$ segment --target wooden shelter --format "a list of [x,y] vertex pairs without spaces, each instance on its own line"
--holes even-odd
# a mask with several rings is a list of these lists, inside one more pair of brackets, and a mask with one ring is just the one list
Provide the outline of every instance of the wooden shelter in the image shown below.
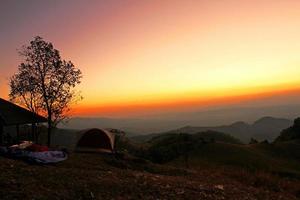
[[3,140],[4,128],[6,126],[16,126],[16,130],[18,135],[19,133],[19,127],[20,125],[31,124],[32,126],[32,132],[34,132],[35,126],[38,123],[42,123],[47,122],[47,119],[28,110],[10,102],[0,98],[0,144],[3,144]]

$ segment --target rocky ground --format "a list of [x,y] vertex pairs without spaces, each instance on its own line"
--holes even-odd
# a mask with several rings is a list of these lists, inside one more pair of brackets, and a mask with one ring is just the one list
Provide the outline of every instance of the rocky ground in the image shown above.
[[72,154],[67,161],[53,165],[42,166],[29,164],[20,160],[16,160],[0,157],[0,198],[5,199],[117,199],[225,199],[250,200],[259,199],[263,200],[272,199],[272,200],[281,199],[291,200],[300,198],[300,182],[296,180],[287,179],[260,172],[247,172],[235,169],[215,168],[207,169],[189,170],[181,169],[164,165],[155,165],[143,160],[130,157],[120,158],[116,158],[108,155],[90,154]]

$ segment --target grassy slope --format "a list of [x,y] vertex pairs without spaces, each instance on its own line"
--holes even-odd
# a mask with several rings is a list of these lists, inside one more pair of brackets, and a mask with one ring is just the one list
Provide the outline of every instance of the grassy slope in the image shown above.
[[[181,143],[183,139],[177,134],[166,134],[152,138],[149,142],[145,143],[146,150],[144,154],[146,158],[154,161],[163,163],[167,162],[181,166],[186,166],[186,156],[179,156],[186,154],[180,150],[187,147],[193,146],[192,149],[188,149],[188,164],[192,167],[196,168],[200,166],[232,166],[252,171],[261,170],[279,174],[283,176],[287,176],[300,178],[300,142],[298,141],[278,142],[269,144],[267,143],[262,143],[247,145],[240,144],[239,141],[232,137],[222,133],[214,132],[203,132],[201,133],[188,135],[186,147]],[[210,138],[215,138],[215,142],[209,142]],[[208,142],[204,144],[202,138]]]
[[[0,175],[0,193],[1,199],[159,199],[249,199],[284,199],[291,200],[296,199],[299,194],[300,183],[295,181],[288,181],[264,174],[258,175],[249,174],[246,172],[232,173],[232,170],[208,169],[203,169],[200,171],[187,171],[162,165],[157,165],[138,159],[127,157],[120,159],[116,159],[112,156],[96,154],[72,154],[68,160],[57,165],[45,166],[30,165],[22,161],[9,159],[0,157],[0,169],[2,173]],[[243,180],[239,179],[243,175]]]
[[144,150],[140,151],[144,153],[140,154],[137,150],[131,153],[138,153],[134,155],[143,157],[157,163],[165,163],[173,160],[188,151],[192,151],[200,148],[205,144],[212,142],[219,141],[235,144],[240,144],[240,141],[226,134],[213,131],[208,131],[195,134],[182,134],[172,133],[166,134],[152,138],[148,143],[144,143]]
[[[213,138],[218,141],[222,141],[230,143],[241,143],[241,141],[230,135],[221,132],[208,130],[209,131],[204,131],[196,133],[190,133],[197,139],[202,138],[208,141],[212,138]],[[130,141],[131,140],[135,142],[142,143],[148,142],[149,143],[153,143],[157,141],[164,140],[162,139],[173,137],[179,134],[180,133],[176,133],[170,132],[172,133],[157,133],[145,135],[130,137]]]
[[[216,141],[220,141],[233,144],[241,144],[241,142],[237,139],[227,134],[219,132],[213,131],[203,131],[205,132],[201,132],[193,134],[183,134],[185,135],[189,135],[193,141],[197,142],[202,139],[209,142],[212,138],[213,139]],[[167,133],[162,135],[156,136],[149,140],[148,143],[155,145],[159,143],[169,142],[171,140],[179,136],[180,138],[180,134],[176,133]]]
[[[72,154],[68,160],[57,165],[45,166],[30,165],[22,161],[0,157],[0,195],[1,199],[159,199],[278,199],[300,199],[300,180],[292,178],[300,177],[300,143],[296,141],[288,142],[280,142],[272,144],[264,144],[242,145],[232,138],[222,134],[214,133],[217,139],[215,142],[201,143],[203,138],[210,140],[210,134],[188,136],[188,142],[195,142],[197,148],[189,153],[189,170],[183,170],[184,162],[182,157],[177,158],[168,163],[171,165],[157,165],[145,160],[129,156],[116,158],[112,156],[99,154]],[[178,135],[171,135],[155,138],[144,146],[173,150],[174,146],[174,140]],[[136,152],[142,145],[131,146]],[[276,172],[276,174],[269,173]]]
[[[219,142],[202,145],[199,149],[192,151],[189,155],[189,165],[196,167],[203,165],[232,166],[254,171],[260,170],[272,172],[277,173],[281,175],[287,176],[296,177],[300,178],[300,162],[299,158],[300,152],[300,143],[296,143],[292,142],[288,143],[268,144],[239,145],[238,145]],[[183,158],[179,158],[172,163],[179,165],[183,165]]]

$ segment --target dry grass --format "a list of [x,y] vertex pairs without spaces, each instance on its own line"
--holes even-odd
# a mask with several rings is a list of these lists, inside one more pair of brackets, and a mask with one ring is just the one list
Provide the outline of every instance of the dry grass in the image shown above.
[[291,200],[296,199],[299,192],[299,181],[285,179],[261,172],[253,173],[225,168],[206,168],[196,171],[188,170],[162,165],[153,164],[145,160],[127,156],[116,158],[108,155],[90,154],[74,154],[66,161],[55,165],[45,166],[31,165],[22,161],[9,159],[0,157],[0,195],[1,199],[114,199],[225,199],[282,199]]

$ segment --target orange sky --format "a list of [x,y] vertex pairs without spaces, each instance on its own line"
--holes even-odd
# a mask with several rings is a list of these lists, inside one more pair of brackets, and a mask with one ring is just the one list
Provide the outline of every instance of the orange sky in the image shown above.
[[158,113],[170,113],[204,111],[208,109],[228,107],[237,106],[264,106],[275,105],[294,104],[298,104],[300,96],[300,87],[295,88],[291,88],[268,90],[259,90],[252,93],[247,93],[247,92],[230,96],[229,95],[209,97],[179,98],[160,101],[155,101],[140,103],[129,103],[100,105],[80,105],[74,106],[71,113],[75,116],[99,116],[100,112],[102,116],[119,117],[129,117],[150,116],[154,116]]
[[291,101],[295,100],[293,95],[300,87],[300,0],[231,0],[213,1],[209,0],[187,1],[166,0],[140,1],[62,1],[41,2],[32,0],[20,3],[16,1],[1,1],[0,12],[1,41],[0,52],[0,96],[6,98],[8,93],[7,80],[16,70],[20,61],[16,49],[27,43],[36,35],[42,36],[45,40],[53,42],[55,47],[60,50],[64,58],[71,60],[83,71],[84,79],[78,89],[82,91],[84,99],[72,112],[77,115],[123,116],[149,112],[154,109],[162,111],[187,109],[224,104],[237,104],[246,99],[264,98],[271,94],[275,97],[285,94],[291,96]]

